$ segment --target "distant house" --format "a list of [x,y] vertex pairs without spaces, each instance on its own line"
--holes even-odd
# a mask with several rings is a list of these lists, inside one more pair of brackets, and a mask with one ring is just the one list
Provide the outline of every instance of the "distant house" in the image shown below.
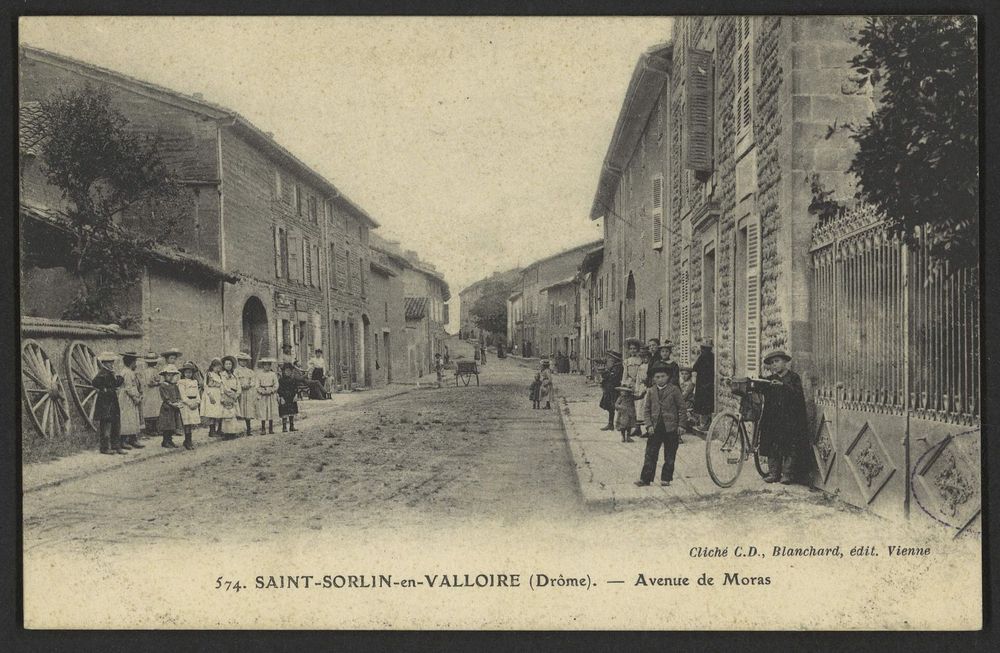
[[506,334],[494,334],[479,328],[471,312],[472,308],[481,296],[485,286],[490,283],[497,283],[503,285],[508,293],[515,285],[519,279],[521,270],[518,268],[501,272],[495,272],[490,276],[474,282],[459,292],[460,304],[460,338],[493,342],[496,336],[506,336]]

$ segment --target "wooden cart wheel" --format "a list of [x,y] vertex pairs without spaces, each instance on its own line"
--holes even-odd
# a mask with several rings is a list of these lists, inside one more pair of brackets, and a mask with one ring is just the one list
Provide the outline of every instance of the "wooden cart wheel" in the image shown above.
[[79,341],[74,341],[67,348],[65,358],[66,369],[69,377],[71,393],[87,427],[96,431],[96,426],[94,418],[98,391],[93,387],[92,382],[98,371],[96,356],[92,349],[84,343]]
[[28,414],[37,431],[44,437],[60,437],[67,433],[70,419],[68,402],[62,381],[52,362],[39,344],[35,340],[27,339],[22,342],[22,382],[23,396],[28,408]]

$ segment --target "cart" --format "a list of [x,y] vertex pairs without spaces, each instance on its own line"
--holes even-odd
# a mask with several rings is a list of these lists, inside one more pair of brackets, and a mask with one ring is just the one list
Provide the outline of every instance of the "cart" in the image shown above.
[[465,386],[469,386],[474,375],[476,383],[479,387],[479,371],[476,361],[459,360],[455,362],[455,372],[456,386],[458,386],[460,379]]

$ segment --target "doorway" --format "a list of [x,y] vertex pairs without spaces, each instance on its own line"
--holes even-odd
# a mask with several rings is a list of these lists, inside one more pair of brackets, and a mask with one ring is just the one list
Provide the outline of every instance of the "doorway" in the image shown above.
[[268,328],[268,320],[266,310],[260,299],[255,296],[250,296],[245,303],[242,312],[242,330],[241,349],[251,356],[253,366],[255,366],[259,358],[269,353]]

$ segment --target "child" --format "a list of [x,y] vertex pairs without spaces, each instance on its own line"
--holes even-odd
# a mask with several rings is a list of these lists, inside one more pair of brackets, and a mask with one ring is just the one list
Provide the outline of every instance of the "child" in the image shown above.
[[161,401],[158,389],[161,378],[157,368],[159,363],[159,355],[150,351],[143,359],[146,365],[142,372],[142,397],[141,412],[145,425],[145,432],[147,436],[152,436],[157,433],[157,424]]
[[541,384],[541,378],[540,373],[536,373],[533,381],[529,388],[529,396],[532,402],[532,409],[539,409],[539,400]]
[[622,385],[617,388],[619,395],[615,405],[615,427],[621,434],[622,438],[622,442],[633,442],[632,432],[636,425],[636,419],[634,389],[628,386]]
[[180,367],[181,378],[177,382],[180,398],[180,412],[184,436],[184,448],[188,450],[193,449],[192,434],[193,428],[200,425],[201,421],[200,407],[202,399],[198,381],[195,377],[196,365],[189,361]]
[[293,377],[294,365],[286,363],[282,368],[282,375],[278,382],[279,411],[282,421],[282,432],[293,432],[297,431],[294,422],[294,418],[298,411],[297,399],[298,389],[298,381]]
[[643,435],[643,424],[642,407],[647,389],[646,378],[651,356],[648,347],[643,346],[640,351],[640,358],[641,362],[637,370],[635,384],[633,394],[636,423],[632,435],[642,437]]
[[181,397],[177,382],[180,373],[175,366],[171,364],[164,367],[160,372],[162,380],[158,387],[161,398],[161,407],[159,412],[158,427],[162,437],[161,447],[168,448],[177,448],[172,436],[184,433],[184,427],[181,415]]
[[547,359],[542,359],[541,364],[541,368],[539,375],[541,383],[539,389],[538,401],[539,407],[544,400],[545,405],[545,409],[551,409],[551,396],[553,388],[552,377],[552,373],[550,367],[550,361]]
[[437,387],[440,388],[442,384],[443,380],[444,368],[442,360],[442,357],[440,353],[436,353],[434,357],[435,357],[435,368],[437,380]]
[[220,415],[218,432],[227,438],[232,438],[244,432],[237,417],[239,397],[241,393],[241,383],[235,374],[238,364],[234,356],[224,356],[221,360],[222,364],[220,393]]
[[640,479],[634,483],[640,487],[650,485],[654,477],[661,444],[664,450],[664,462],[661,474],[661,486],[669,486],[672,481],[678,443],[678,428],[685,413],[685,409],[679,388],[675,384],[670,382],[668,370],[658,367],[653,374],[654,387],[649,388],[644,406],[644,414],[648,437]]
[[276,362],[274,358],[263,357],[257,362],[260,368],[257,372],[255,382],[256,390],[255,417],[261,421],[261,434],[269,433],[274,434],[273,421],[279,414],[279,409],[277,392],[279,381],[277,374],[270,368]]
[[686,408],[684,420],[682,425],[684,429],[691,433],[694,422],[694,400],[695,384],[691,378],[692,370],[689,366],[680,369],[680,386],[682,398]]
[[113,366],[118,357],[114,352],[103,352],[97,356],[98,370],[91,383],[97,392],[93,418],[98,427],[100,454],[125,454],[121,443],[120,426],[120,410],[118,398],[118,388],[122,386],[124,382],[123,376],[113,374]]
[[220,359],[216,358],[211,361],[208,371],[205,376],[205,386],[202,398],[201,411],[201,416],[209,419],[209,437],[215,437],[221,435],[221,419],[223,414],[221,402],[222,382],[221,374],[222,364]]
[[134,352],[126,352],[121,355],[123,368],[121,372],[123,383],[118,392],[118,399],[120,410],[120,425],[121,447],[126,450],[145,447],[138,440],[138,436],[142,423],[141,411],[142,397],[142,382],[136,369],[139,355]]
[[245,421],[245,435],[252,435],[251,425],[254,414],[256,395],[254,388],[255,382],[255,376],[250,368],[251,356],[244,352],[240,352],[236,357],[238,364],[235,374],[240,383],[240,392],[237,410],[237,418]]

